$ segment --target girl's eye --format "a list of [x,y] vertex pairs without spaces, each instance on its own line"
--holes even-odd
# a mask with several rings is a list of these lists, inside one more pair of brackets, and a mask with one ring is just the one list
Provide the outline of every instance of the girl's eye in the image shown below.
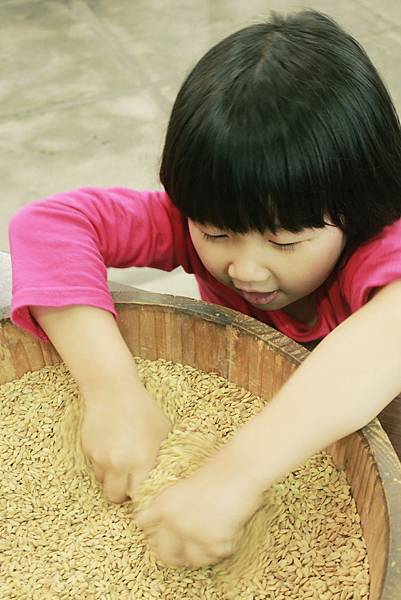
[[203,232],[202,232],[204,239],[211,241],[216,241],[223,238],[225,238],[228,236],[225,234],[220,234],[214,235]]
[[280,244],[278,244],[274,242],[272,242],[275,246],[279,248],[280,251],[288,252],[289,251],[294,251],[296,246],[298,245],[298,243]]

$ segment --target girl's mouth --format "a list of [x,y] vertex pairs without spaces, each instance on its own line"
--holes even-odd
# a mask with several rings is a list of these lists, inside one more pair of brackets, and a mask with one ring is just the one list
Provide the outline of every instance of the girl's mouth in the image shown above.
[[268,304],[274,300],[278,294],[278,290],[269,293],[249,292],[241,291],[242,296],[250,303],[263,305],[264,304]]

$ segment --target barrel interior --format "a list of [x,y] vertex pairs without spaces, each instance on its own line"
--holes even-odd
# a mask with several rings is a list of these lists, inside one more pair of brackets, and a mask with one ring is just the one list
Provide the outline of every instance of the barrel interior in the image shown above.
[[[239,318],[231,311],[202,308],[200,313],[193,310],[195,300],[191,302],[191,310],[185,311],[174,306],[136,303],[117,303],[120,330],[132,354],[149,359],[163,358],[192,366],[204,371],[216,373],[256,394],[269,399],[276,393],[302,360],[308,355],[307,351],[270,328],[245,317]],[[357,432],[332,445],[328,449],[338,467],[345,470],[357,505],[367,546],[371,572],[371,600],[383,600],[382,591],[388,561],[390,525],[385,492],[375,458],[363,432]],[[22,376],[25,372],[37,370],[48,365],[58,364],[61,360],[58,354],[51,344],[44,344],[17,328],[8,320],[3,320],[0,329],[0,355],[1,359],[0,384]]]

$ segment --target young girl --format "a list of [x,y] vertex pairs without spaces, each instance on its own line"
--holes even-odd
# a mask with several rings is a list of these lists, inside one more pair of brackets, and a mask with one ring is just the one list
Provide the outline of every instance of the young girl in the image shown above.
[[369,423],[401,390],[401,139],[399,122],[386,88],[362,48],[330,18],[310,10],[284,17],[273,13],[271,22],[256,24],[234,33],[212,48],[192,70],[177,97],[169,123],[160,172],[165,191],[142,192],[119,188],[75,190],[27,205],[12,218],[9,231],[13,268],[12,322],[44,340],[51,339],[79,385],[86,404],[81,441],[108,499],[121,503],[146,477],[171,426],[141,385],[114,318],[116,314],[107,285],[107,267],[151,266],[170,271],[179,265],[197,277],[202,299],[241,311],[271,325],[299,343],[324,339],[260,414],[248,421],[219,452],[191,477],[163,491],[137,519],[154,550],[165,564],[199,566],[215,563],[234,551],[237,532],[256,510],[262,492],[318,450]]

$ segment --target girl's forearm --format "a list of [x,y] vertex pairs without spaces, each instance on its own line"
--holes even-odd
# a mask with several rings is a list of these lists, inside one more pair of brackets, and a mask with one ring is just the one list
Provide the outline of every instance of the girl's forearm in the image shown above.
[[247,473],[245,485],[253,487],[257,491],[262,491],[284,476],[317,451],[364,426],[380,412],[401,390],[401,320],[400,315],[401,293],[398,287],[393,287],[393,292],[385,290],[334,330],[311,354],[290,378],[263,411],[246,423],[218,454],[215,459],[226,471],[231,469],[233,478],[242,476]]
[[80,387],[82,392],[91,392],[101,391],[105,389],[114,390],[121,394],[125,389],[131,393],[137,386],[141,386],[132,356],[120,332],[113,315],[102,309],[85,305],[54,307],[30,306],[30,312],[46,333]]

